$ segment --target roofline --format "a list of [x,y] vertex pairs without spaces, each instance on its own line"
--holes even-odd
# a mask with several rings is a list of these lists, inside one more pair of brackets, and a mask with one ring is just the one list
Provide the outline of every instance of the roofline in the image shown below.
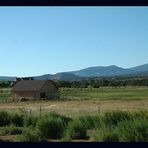
[[[13,88],[12,86],[11,92],[36,92],[40,91],[46,84],[46,83],[50,81],[57,89],[59,89],[54,81],[50,80],[21,80],[24,81],[45,81],[45,82],[41,88],[40,89],[40,90],[36,90],[32,91],[28,90],[27,91],[21,90],[13,90]],[[15,85],[14,84],[14,86],[15,86]]]

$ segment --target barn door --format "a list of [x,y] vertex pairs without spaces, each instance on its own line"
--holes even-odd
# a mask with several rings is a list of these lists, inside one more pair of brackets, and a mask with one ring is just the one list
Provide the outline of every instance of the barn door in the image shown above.
[[46,93],[40,93],[40,98],[46,98]]

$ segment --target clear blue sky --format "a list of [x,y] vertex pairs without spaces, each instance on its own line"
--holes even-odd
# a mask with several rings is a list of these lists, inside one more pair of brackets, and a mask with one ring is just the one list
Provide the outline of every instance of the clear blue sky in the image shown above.
[[49,73],[53,74],[59,72],[77,70],[92,66],[99,66],[116,65],[125,68],[148,63],[148,7],[0,7],[0,76],[21,76],[40,75]]

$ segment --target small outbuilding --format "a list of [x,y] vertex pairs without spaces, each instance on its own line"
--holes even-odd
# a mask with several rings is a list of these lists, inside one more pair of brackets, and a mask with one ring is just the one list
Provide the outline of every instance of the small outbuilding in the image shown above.
[[13,86],[12,91],[12,96],[13,100],[21,100],[19,99],[24,98],[32,100],[49,99],[58,99],[60,96],[59,90],[58,87],[57,87],[55,82],[50,80],[23,80],[19,81]]

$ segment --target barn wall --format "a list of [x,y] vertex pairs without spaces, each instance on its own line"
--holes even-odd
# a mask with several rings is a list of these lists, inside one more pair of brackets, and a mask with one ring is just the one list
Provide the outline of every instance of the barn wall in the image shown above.
[[43,98],[40,98],[40,93],[46,93],[47,100],[48,99],[54,99],[59,98],[60,95],[59,92],[58,88],[51,82],[49,81],[47,81],[41,89],[40,91],[32,92],[25,91],[21,92],[17,91],[19,92],[14,91],[16,92],[12,92],[12,96],[14,100],[17,100],[21,98],[22,97],[32,99],[34,100],[41,99]]
[[13,92],[12,95],[13,99],[17,100],[18,99],[22,98],[20,97],[25,97],[31,99],[39,99],[39,95],[38,97],[37,92]]
[[45,84],[40,91],[40,93],[44,93],[45,91],[47,98],[48,99],[52,99],[59,98],[59,91],[57,87],[56,89],[56,86],[51,82],[49,81],[45,83]]

